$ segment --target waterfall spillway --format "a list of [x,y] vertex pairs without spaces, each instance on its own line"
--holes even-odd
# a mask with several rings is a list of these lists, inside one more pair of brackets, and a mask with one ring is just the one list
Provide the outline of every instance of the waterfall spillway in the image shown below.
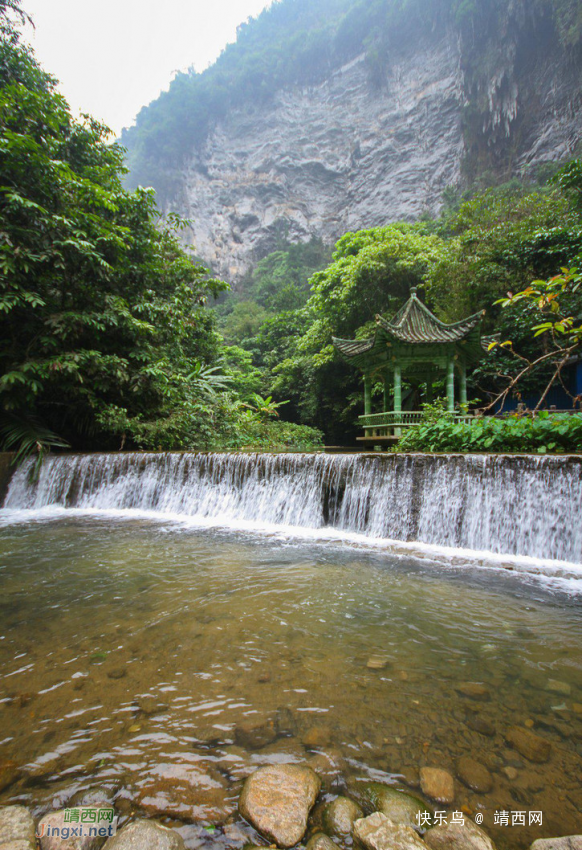
[[332,455],[318,454],[127,454],[57,456],[47,459],[36,481],[24,465],[12,477],[4,508],[33,511],[49,507],[76,508],[87,510],[136,510],[215,521],[216,526],[248,521],[273,526],[313,529],[330,528],[374,538],[558,560],[582,563],[582,459],[573,458],[542,458],[514,456]]

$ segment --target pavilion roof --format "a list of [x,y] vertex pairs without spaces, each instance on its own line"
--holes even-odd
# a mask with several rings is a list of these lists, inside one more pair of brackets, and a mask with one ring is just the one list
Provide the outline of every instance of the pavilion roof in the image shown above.
[[360,340],[347,340],[333,337],[333,345],[343,357],[361,368],[385,348],[386,343],[391,343],[396,350],[399,344],[404,345],[462,344],[471,359],[478,359],[481,350],[480,337],[480,328],[484,313],[480,312],[452,324],[447,324],[438,319],[417,296],[416,289],[412,289],[410,298],[391,320],[376,316],[377,331],[373,337]]

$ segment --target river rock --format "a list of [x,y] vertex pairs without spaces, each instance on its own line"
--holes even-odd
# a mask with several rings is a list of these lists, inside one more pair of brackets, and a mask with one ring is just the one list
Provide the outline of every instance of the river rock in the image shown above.
[[575,836],[570,836],[557,838],[541,839],[534,841],[529,850],[582,850],[582,835],[577,835]]
[[456,691],[463,696],[473,700],[486,701],[490,701],[490,692],[483,684],[466,682],[456,686]]
[[493,783],[492,775],[486,767],[469,756],[462,756],[457,763],[457,775],[467,787],[478,793],[487,793],[492,789]]
[[368,850],[426,850],[425,845],[414,830],[408,826],[395,823],[379,811],[367,817],[357,820],[354,825],[354,838],[362,844]]
[[464,816],[464,824],[456,824],[450,823],[436,826],[428,830],[424,836],[425,845],[432,850],[495,850],[495,846],[485,831],[475,824],[469,817]]
[[550,692],[566,696],[571,696],[571,686],[567,683],[559,680],[549,679],[546,685],[545,690]]
[[[72,831],[79,828],[81,824],[65,821],[65,808],[45,815],[38,824],[38,833],[42,835],[40,839],[40,850],[99,850],[106,841],[106,836],[95,836],[87,835],[77,836],[71,835]],[[88,823],[84,825],[84,831],[88,833],[90,827],[101,828],[108,828],[109,823]],[[49,828],[51,833],[58,830],[58,834],[41,834],[48,832]],[[103,807],[84,807],[98,810]],[[63,838],[63,833],[67,836]]]
[[311,768],[297,765],[278,765],[260,768],[246,780],[239,802],[240,813],[264,836],[283,848],[292,847],[302,839],[307,827],[307,819],[319,792],[321,785],[320,779]]
[[328,836],[322,833],[317,833],[311,837],[306,846],[306,850],[338,850],[338,845]]
[[236,744],[250,750],[258,750],[272,743],[277,738],[277,730],[274,720],[251,720],[240,723],[236,726],[234,735]]
[[302,736],[302,742],[306,748],[311,749],[322,748],[327,746],[331,743],[332,737],[332,731],[329,726],[320,725],[312,727]]
[[370,657],[367,661],[366,665],[368,669],[384,670],[388,667],[390,663],[388,658],[383,656],[379,656],[375,655]]
[[306,763],[320,778],[326,787],[332,786],[339,782],[341,776],[345,771],[346,764],[342,754],[339,750],[330,748],[323,751],[318,752],[307,759]]
[[537,735],[529,730],[518,727],[511,727],[506,734],[505,738],[507,743],[528,760],[537,763],[547,762],[550,756],[551,750],[551,743],[545,739]]
[[478,714],[467,717],[466,724],[471,730],[484,736],[491,737],[495,736],[496,729],[494,725],[487,719]]
[[138,820],[126,826],[114,836],[108,839],[102,850],[185,850],[184,841],[178,833],[152,820]]
[[341,838],[351,835],[355,821],[364,817],[362,809],[353,801],[346,797],[341,796],[328,804],[323,808],[322,819],[323,826],[327,834],[337,836]]
[[449,806],[454,801],[455,793],[453,776],[444,769],[432,767],[422,767],[420,770],[420,779],[421,789],[424,794],[434,800]]
[[426,812],[432,815],[431,811],[422,800],[415,796],[395,789],[382,783],[372,782],[352,782],[349,787],[351,796],[357,801],[366,813],[380,812],[392,821],[397,824],[413,827],[418,827],[417,814]]
[[1,792],[10,786],[16,779],[18,772],[18,766],[14,761],[8,760],[0,760],[0,792]]
[[161,763],[151,770],[145,777],[136,797],[136,802],[143,811],[154,817],[171,817],[186,822],[224,823],[232,812],[234,807],[227,799],[227,790],[224,779],[212,764],[207,762],[188,763]]
[[35,823],[28,809],[22,806],[7,806],[0,809],[0,847],[4,847],[4,844],[20,842],[26,850],[35,848]]

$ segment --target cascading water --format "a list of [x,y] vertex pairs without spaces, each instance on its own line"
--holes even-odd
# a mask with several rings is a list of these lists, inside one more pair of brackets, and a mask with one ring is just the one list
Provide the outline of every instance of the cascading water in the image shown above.
[[43,466],[37,481],[32,480],[29,467],[23,466],[12,477],[4,508],[15,510],[37,510],[49,507],[76,508],[86,510],[135,510],[190,517],[223,525],[244,521],[273,526],[313,529],[327,528],[363,535],[368,538],[421,543],[436,546],[582,563],[582,459],[497,456],[342,455],[308,454],[142,454],[51,456]]

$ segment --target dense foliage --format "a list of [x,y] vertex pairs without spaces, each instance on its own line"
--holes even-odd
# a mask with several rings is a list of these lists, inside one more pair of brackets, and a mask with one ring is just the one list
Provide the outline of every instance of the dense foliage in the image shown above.
[[122,186],[123,150],[108,141],[108,130],[91,119],[75,120],[51,77],[39,67],[30,51],[21,45],[4,3],[0,8],[0,173],[0,374],[1,428],[5,444],[37,447],[66,442],[76,448],[116,448],[133,445],[151,448],[239,447],[249,444],[304,445],[319,436],[308,429],[265,424],[264,418],[243,409],[246,397],[229,386],[237,377],[237,369],[221,363],[224,349],[208,302],[228,287],[187,256],[178,243],[181,223],[174,215],[160,222],[151,190],[126,191]]
[[582,453],[582,414],[553,414],[543,410],[535,417],[514,415],[501,418],[488,417],[470,422],[456,422],[445,415],[437,421],[424,423],[417,428],[409,429],[398,444],[396,451],[417,452],[488,452],[557,453]]
[[[174,196],[180,184],[180,169],[194,147],[202,143],[210,129],[233,107],[269,103],[280,89],[296,85],[309,85],[326,78],[330,72],[356,56],[364,54],[371,88],[387,85],[394,46],[439,34],[446,28],[456,29],[461,49],[466,90],[465,133],[469,155],[467,165],[470,179],[485,179],[489,171],[504,175],[511,169],[512,145],[492,105],[488,80],[503,67],[506,77],[519,77],[523,87],[527,87],[529,65],[540,61],[539,51],[571,54],[579,49],[582,33],[582,14],[577,0],[316,0],[276,0],[268,8],[239,27],[236,43],[227,46],[215,64],[202,73],[178,73],[167,91],[139,113],[134,126],[123,132],[122,140],[128,149],[132,185],[155,185],[163,205]],[[525,115],[516,135],[527,131]]]

